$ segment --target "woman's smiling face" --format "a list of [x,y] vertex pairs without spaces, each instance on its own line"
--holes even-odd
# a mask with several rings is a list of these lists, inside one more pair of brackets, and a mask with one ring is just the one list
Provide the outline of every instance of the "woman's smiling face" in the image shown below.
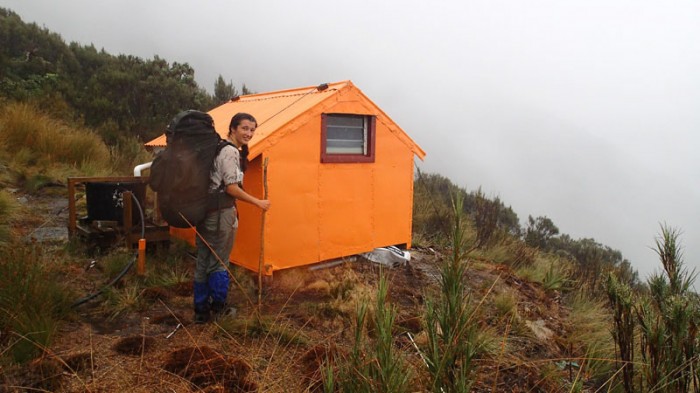
[[230,137],[235,144],[240,147],[240,146],[248,144],[252,138],[257,127],[257,124],[247,119],[243,119],[238,125],[235,129],[230,129]]

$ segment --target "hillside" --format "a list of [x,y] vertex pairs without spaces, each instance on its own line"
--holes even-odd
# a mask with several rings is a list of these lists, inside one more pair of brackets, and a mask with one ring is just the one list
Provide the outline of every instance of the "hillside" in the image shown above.
[[[183,245],[173,245],[167,250],[154,251],[148,255],[148,276],[141,280],[133,271],[104,295],[72,310],[57,324],[51,346],[35,354],[39,356],[20,365],[3,364],[2,375],[7,391],[42,389],[53,391],[279,391],[307,391],[318,384],[326,355],[340,364],[352,353],[356,307],[366,297],[375,311],[380,267],[363,259],[313,271],[303,268],[279,272],[265,289],[258,319],[255,276],[232,267],[237,283],[230,296],[238,311],[236,316],[205,325],[192,325],[191,296],[192,261]],[[597,385],[595,366],[580,360],[590,349],[581,334],[600,334],[608,329],[601,308],[595,308],[601,315],[572,315],[571,301],[558,290],[545,290],[542,284],[520,278],[510,266],[493,263],[489,258],[476,253],[466,260],[468,268],[465,277],[471,304],[470,324],[478,328],[472,391],[569,391],[576,381],[583,386]],[[61,191],[50,187],[30,195],[16,189],[12,195],[22,206],[23,216],[12,224],[17,237],[39,241],[44,253],[40,263],[52,265],[40,279],[62,281],[74,299],[99,288],[124,266],[131,252],[117,249],[102,255],[87,256],[82,244],[36,233],[58,233],[66,221],[66,201]],[[412,251],[412,259],[408,265],[386,270],[389,290],[388,303],[397,310],[390,340],[411,376],[412,391],[429,391],[427,369],[407,333],[411,334],[422,353],[426,350],[425,312],[426,300],[438,298],[441,266],[449,257],[449,249],[418,248]],[[582,332],[581,317],[601,332]],[[7,352],[14,336],[5,330],[2,337]],[[369,340],[375,339],[371,322],[366,333]]]
[[[700,299],[691,290],[695,274],[684,269],[678,230],[662,226],[656,246],[664,271],[643,284],[623,254],[590,238],[572,239],[545,216],[527,218],[522,226],[517,214],[499,198],[464,189],[439,174],[415,173],[412,258],[408,265],[387,269],[358,257],[319,269],[298,268],[277,272],[258,297],[257,276],[230,265],[234,284],[229,297],[237,312],[206,325],[192,324],[192,250],[179,243],[149,247],[146,276],[138,277],[133,270],[110,286],[132,260],[135,252],[120,246],[102,247],[68,238],[66,180],[68,176],[107,176],[129,174],[134,165],[151,160],[140,139],[157,132],[163,121],[182,108],[206,107],[236,94],[220,77],[212,97],[193,82],[194,70],[186,64],[113,55],[75,43],[66,45],[58,35],[22,21],[9,10],[0,10],[0,64],[5,72],[0,77],[0,324],[0,391],[113,392],[129,391],[282,392],[331,391],[354,392],[598,392],[673,392],[700,391],[700,338]],[[96,298],[76,305],[77,299],[102,290]],[[77,203],[84,209],[83,193]]]

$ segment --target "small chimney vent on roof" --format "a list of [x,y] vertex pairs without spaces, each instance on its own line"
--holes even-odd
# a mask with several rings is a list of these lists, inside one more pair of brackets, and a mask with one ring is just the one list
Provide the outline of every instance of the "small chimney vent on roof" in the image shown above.
[[327,89],[328,89],[329,86],[328,83],[323,83],[319,85],[318,85],[316,89],[319,91],[323,91]]
[[232,102],[235,102],[239,100],[240,100],[240,96],[238,95],[233,97],[229,100]]

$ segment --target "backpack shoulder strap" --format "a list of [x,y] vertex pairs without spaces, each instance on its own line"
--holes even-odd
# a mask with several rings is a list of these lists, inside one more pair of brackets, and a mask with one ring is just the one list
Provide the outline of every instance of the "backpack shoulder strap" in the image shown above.
[[235,145],[226,139],[223,138],[219,140],[216,150],[216,152],[215,156],[219,156],[218,155],[223,148],[227,146],[233,146],[235,149]]

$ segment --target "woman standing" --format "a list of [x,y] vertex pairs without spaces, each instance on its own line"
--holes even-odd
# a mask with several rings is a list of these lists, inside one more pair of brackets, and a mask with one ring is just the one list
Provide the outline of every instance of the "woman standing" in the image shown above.
[[[221,203],[224,207],[214,206],[202,223],[197,226],[197,260],[194,279],[194,297],[195,323],[205,323],[209,321],[211,312],[217,314],[226,309],[226,302],[230,280],[226,266],[233,246],[238,225],[237,213],[235,203]],[[257,128],[257,122],[252,115],[245,113],[238,113],[232,117],[229,127],[228,141],[232,144],[224,146],[215,159],[210,180],[210,192],[216,192],[223,189],[224,193],[231,198],[252,204],[265,211],[271,206],[269,200],[261,200],[245,192],[242,187],[243,174],[247,167],[248,144]]]

